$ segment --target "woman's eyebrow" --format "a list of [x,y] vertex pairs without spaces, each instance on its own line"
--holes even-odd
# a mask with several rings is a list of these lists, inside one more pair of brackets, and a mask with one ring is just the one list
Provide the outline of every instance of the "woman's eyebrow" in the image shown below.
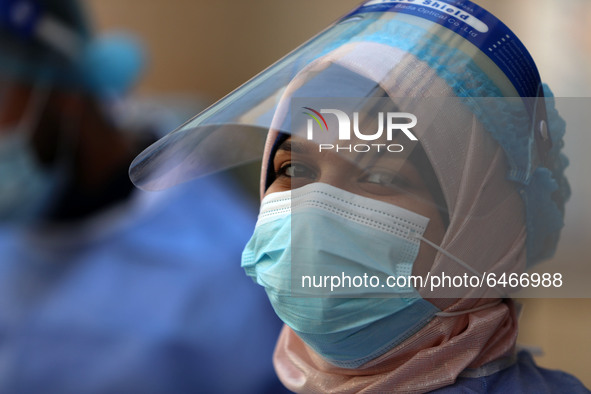
[[301,142],[295,141],[288,139],[281,144],[276,151],[283,151],[302,154],[311,154],[316,153],[315,145],[305,142]]

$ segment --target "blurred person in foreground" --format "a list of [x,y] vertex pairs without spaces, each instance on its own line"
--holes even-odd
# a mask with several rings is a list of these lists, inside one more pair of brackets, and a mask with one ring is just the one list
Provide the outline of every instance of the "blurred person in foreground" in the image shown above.
[[262,292],[252,288],[239,267],[240,253],[254,219],[243,200],[224,177],[213,177],[156,196],[135,190],[127,175],[130,160],[157,136],[158,130],[120,130],[112,111],[140,74],[144,57],[134,38],[115,34],[95,39],[79,4],[72,0],[23,1],[1,0],[0,5],[0,393],[95,393],[276,392],[278,383],[269,360],[280,327]]
[[[489,12],[466,0],[426,1],[368,1],[182,127],[155,143],[134,160],[130,173],[135,184],[147,190],[162,189],[204,173],[213,157],[219,157],[222,166],[256,157],[263,160],[260,183],[261,206],[255,230],[242,255],[242,267],[255,282],[264,287],[275,311],[285,324],[274,354],[274,366],[282,382],[291,390],[303,393],[589,393],[574,376],[538,367],[529,353],[516,347],[519,307],[510,296],[523,282],[507,286],[507,278],[525,278],[546,288],[563,286],[563,275],[526,271],[554,254],[563,224],[564,208],[571,192],[564,171],[568,162],[562,153],[565,122],[558,114],[551,91],[544,85],[529,53],[513,32]],[[231,137],[245,139],[239,148],[222,142]]]

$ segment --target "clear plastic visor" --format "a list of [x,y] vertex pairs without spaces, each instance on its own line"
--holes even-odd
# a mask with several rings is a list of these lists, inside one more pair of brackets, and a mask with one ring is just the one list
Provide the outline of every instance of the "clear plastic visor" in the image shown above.
[[[505,96],[517,95],[506,77],[483,53],[464,39],[438,24],[415,17],[389,12],[369,12],[344,19],[326,30],[146,150],[133,163],[130,170],[131,179],[139,187],[146,190],[161,190],[206,174],[261,159],[265,140],[280,107],[295,94],[300,97],[351,98],[363,99],[378,96],[455,96],[454,90],[447,86],[446,91],[428,91],[428,87],[421,83],[424,76],[416,71],[429,66],[412,54],[431,53],[433,59],[441,59],[445,63],[454,59],[441,57],[437,52],[449,48],[451,53],[482,66],[485,73],[490,74],[499,87],[498,94]],[[317,78],[311,90],[294,93],[294,81],[306,74],[305,81],[311,81],[310,74],[321,73],[323,77]],[[421,85],[419,90],[413,91],[406,86],[400,87],[394,84],[401,78],[406,80],[406,85]],[[477,78],[463,75],[477,85],[481,83]],[[290,127],[282,127],[281,131],[291,133]],[[282,126],[290,126],[288,118]]]

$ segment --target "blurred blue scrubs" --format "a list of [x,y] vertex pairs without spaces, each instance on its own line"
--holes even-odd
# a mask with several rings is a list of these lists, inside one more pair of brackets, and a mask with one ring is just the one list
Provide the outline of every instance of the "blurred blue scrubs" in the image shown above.
[[272,353],[280,325],[263,291],[244,275],[240,266],[241,251],[250,236],[256,217],[248,211],[227,182],[219,176],[212,176],[160,193],[133,192],[132,198],[81,222],[68,225],[21,229],[5,228],[0,229],[0,393],[7,393],[275,393],[283,390],[272,369]]

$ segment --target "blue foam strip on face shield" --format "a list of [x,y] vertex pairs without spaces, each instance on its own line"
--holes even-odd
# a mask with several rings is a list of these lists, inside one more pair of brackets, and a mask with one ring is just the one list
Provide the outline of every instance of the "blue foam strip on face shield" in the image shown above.
[[492,14],[478,5],[467,0],[373,0],[367,2],[348,16],[372,12],[390,12],[407,14],[436,23],[452,31],[472,43],[495,63],[511,81],[521,97],[536,97],[541,83],[540,76],[534,61],[525,47],[512,31]]

